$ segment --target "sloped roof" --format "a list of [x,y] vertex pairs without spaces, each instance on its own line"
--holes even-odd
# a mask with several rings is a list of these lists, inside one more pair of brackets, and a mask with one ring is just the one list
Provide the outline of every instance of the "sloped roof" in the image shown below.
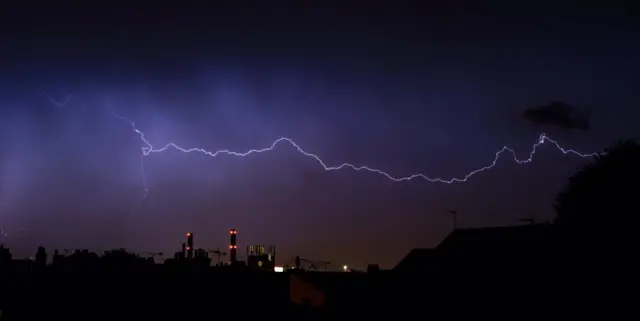
[[549,231],[549,225],[545,224],[533,224],[529,225],[507,226],[479,228],[458,229],[449,234],[437,247],[438,252],[461,251],[465,249],[472,249],[477,250],[483,248],[508,248],[519,247],[536,244],[539,244],[547,238]]
[[422,270],[430,266],[439,259],[449,255],[464,256],[471,254],[476,255],[491,252],[498,252],[503,253],[507,251],[512,252],[541,247],[548,238],[551,227],[547,224],[533,224],[529,225],[506,226],[479,228],[458,229],[449,234],[435,249],[423,248],[416,248],[410,251],[396,266],[393,270]]
[[435,251],[434,249],[426,248],[413,248],[394,268],[394,270],[405,270],[414,269],[429,265],[433,258]]

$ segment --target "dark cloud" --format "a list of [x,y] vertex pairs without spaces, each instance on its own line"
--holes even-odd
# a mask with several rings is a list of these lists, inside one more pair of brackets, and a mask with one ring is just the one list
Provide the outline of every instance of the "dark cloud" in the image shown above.
[[590,110],[579,110],[573,106],[562,102],[551,102],[550,104],[538,107],[526,109],[523,114],[524,118],[534,123],[541,125],[548,125],[560,127],[567,129],[571,129],[590,130]]

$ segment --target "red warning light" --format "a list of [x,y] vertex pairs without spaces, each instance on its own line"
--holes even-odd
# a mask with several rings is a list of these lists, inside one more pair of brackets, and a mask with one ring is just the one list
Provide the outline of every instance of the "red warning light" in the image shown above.
[[233,229],[232,228],[229,232],[231,233],[229,234],[237,234],[237,231]]
[[190,231],[189,233],[188,231],[186,234],[187,237],[190,237],[191,235]]
[[188,251],[191,249],[188,245],[186,248],[187,252]]

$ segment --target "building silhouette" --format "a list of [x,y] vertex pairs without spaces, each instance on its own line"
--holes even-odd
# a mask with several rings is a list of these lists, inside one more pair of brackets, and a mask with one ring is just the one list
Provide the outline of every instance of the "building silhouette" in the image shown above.
[[255,270],[270,271],[274,271],[275,267],[275,262],[276,256],[275,245],[271,245],[267,246],[263,245],[247,245],[247,266]]

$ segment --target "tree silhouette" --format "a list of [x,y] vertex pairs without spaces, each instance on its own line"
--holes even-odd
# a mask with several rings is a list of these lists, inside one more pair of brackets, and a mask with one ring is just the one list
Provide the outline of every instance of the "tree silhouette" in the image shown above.
[[610,247],[605,251],[610,252],[612,246],[619,249],[630,245],[630,238],[636,236],[635,225],[636,218],[640,212],[640,190],[637,185],[640,180],[640,145],[631,139],[616,143],[605,155],[599,157],[596,161],[583,167],[569,179],[568,186],[555,198],[555,205],[557,216],[554,222],[561,239],[565,245],[570,245],[575,250],[581,249],[593,252],[598,248]]

